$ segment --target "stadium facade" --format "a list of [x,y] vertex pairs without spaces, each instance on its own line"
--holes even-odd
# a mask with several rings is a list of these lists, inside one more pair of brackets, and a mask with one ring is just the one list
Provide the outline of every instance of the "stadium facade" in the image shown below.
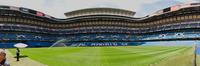
[[66,41],[66,45],[73,46],[115,46],[138,45],[143,43],[137,41],[141,41],[155,40],[180,39],[198,39],[200,36],[200,3],[192,3],[190,4],[183,4],[177,5],[160,10],[152,14],[139,18],[134,17],[135,12],[130,11],[121,9],[111,8],[90,8],[73,11],[65,13],[67,19],[61,19],[50,16],[41,12],[26,8],[21,7],[7,6],[0,6],[0,38],[1,44],[0,42],[0,47],[13,47],[13,44],[18,43],[25,43],[29,45],[29,47],[44,47],[51,46],[55,42],[62,39],[67,39],[71,41],[67,42]]

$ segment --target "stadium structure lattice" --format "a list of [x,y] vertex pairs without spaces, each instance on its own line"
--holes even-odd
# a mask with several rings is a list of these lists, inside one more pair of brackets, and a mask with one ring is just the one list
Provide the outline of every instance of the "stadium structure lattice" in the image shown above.
[[[119,46],[136,45],[140,45],[144,43],[143,41],[167,40],[189,40],[200,39],[200,34],[199,36],[200,30],[200,3],[191,3],[187,4],[181,4],[172,6],[155,12],[155,13],[147,15],[148,16],[138,18],[134,17],[135,12],[127,10],[114,8],[90,8],[78,10],[73,11],[65,13],[66,17],[65,19],[56,18],[38,11],[22,7],[6,6],[0,6],[0,44],[5,44],[7,48],[13,47],[13,44],[18,43],[24,43],[29,45],[29,47],[47,47],[51,46],[56,42],[58,38],[63,38],[70,39],[71,41],[63,44],[70,44],[70,46]],[[0,45],[0,47],[4,47],[4,45]]]

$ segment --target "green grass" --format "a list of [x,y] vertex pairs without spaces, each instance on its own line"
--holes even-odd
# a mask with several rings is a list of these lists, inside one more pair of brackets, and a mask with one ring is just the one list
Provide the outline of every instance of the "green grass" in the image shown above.
[[[40,62],[47,65],[52,66],[150,66],[150,64],[154,64],[159,62],[159,63],[163,60],[168,60],[166,59],[177,55],[178,54],[183,53],[187,50],[192,49],[192,47],[173,47],[155,46],[129,46],[127,47],[66,47],[48,48],[30,48],[22,49],[21,51],[23,55],[27,55],[28,57],[32,59]],[[15,54],[15,49],[10,49],[11,53]]]
[[168,57],[156,63],[154,63],[154,66],[193,66],[194,52],[194,48],[190,48],[192,49],[185,50],[182,52],[175,53],[175,55]]
[[200,55],[197,55],[197,66],[200,66]]

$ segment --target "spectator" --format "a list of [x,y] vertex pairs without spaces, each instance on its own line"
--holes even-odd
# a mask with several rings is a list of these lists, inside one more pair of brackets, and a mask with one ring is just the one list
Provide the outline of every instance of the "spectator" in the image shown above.
[[6,59],[6,53],[3,51],[1,51],[0,54],[0,66],[10,66],[7,60]]

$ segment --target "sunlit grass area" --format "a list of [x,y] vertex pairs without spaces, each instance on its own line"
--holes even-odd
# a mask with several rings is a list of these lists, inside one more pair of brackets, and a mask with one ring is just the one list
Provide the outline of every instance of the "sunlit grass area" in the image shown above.
[[197,55],[197,66],[200,66],[200,55]]
[[[169,63],[174,64],[183,60],[183,62],[191,61],[191,62],[186,63],[182,63],[182,64],[192,65],[192,58],[193,51],[192,47],[188,47],[182,46],[177,47],[173,46],[169,47],[165,46],[129,46],[125,47],[64,47],[44,48],[31,48],[21,49],[22,55],[26,55],[30,58],[37,61],[47,65],[50,66],[149,66],[153,64],[153,65],[162,66],[168,66],[164,63]],[[15,49],[10,49],[10,50],[14,55],[15,53]],[[188,57],[185,59],[183,58]],[[171,61],[174,60],[176,61]]]

